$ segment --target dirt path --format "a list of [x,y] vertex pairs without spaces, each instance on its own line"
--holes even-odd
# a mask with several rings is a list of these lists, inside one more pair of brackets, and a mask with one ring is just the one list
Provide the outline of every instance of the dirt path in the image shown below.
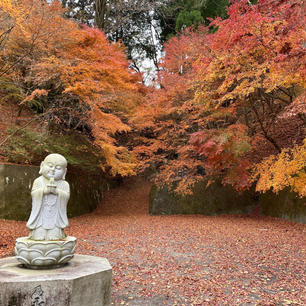
[[[272,218],[250,218],[235,216],[206,217],[202,216],[148,216],[148,196],[150,184],[139,179],[132,180],[107,194],[103,203],[94,213],[71,219],[68,233],[78,237],[78,253],[107,257],[113,268],[112,305],[149,306],[175,305],[232,306],[263,306],[306,305],[306,226]],[[14,235],[20,234],[24,225],[22,222],[0,221],[2,232],[14,229]]]

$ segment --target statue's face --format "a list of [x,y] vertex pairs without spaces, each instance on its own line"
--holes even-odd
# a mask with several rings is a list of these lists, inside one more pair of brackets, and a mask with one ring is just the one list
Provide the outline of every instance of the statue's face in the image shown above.
[[56,158],[46,158],[42,164],[41,173],[46,179],[54,178],[54,180],[59,180],[63,179],[64,176],[66,171],[66,167],[61,163],[56,160]]

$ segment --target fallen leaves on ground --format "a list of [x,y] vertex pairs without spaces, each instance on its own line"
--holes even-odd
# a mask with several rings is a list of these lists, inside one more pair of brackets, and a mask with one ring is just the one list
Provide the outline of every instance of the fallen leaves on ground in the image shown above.
[[[306,305],[306,226],[304,225],[268,217],[215,216],[211,217],[195,215],[189,216],[151,216],[147,215],[149,184],[139,180],[134,180],[107,193],[105,199],[96,212],[71,219],[67,234],[78,237],[78,246],[77,253],[105,257],[109,260],[113,268],[112,305],[149,306],[175,305],[180,306],[193,306],[197,305],[210,306],[302,306]],[[0,256],[12,255],[15,238],[26,234],[24,222],[0,220]]]

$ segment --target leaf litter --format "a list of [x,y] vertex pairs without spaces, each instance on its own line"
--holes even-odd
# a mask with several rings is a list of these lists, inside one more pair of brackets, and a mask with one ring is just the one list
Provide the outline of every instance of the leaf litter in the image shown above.
[[[148,199],[150,184],[138,177],[107,193],[102,204],[93,213],[70,219],[70,226],[65,232],[78,238],[77,253],[82,254],[105,257],[109,260],[113,268],[112,301],[111,305],[150,306],[174,305],[181,306],[194,306],[198,305],[209,306],[306,306],[306,252],[305,225],[270,217],[258,216],[254,217],[229,215],[213,216],[189,215],[161,216],[148,216]],[[0,257],[12,256],[16,237],[27,235],[25,222],[6,220],[0,220]]]

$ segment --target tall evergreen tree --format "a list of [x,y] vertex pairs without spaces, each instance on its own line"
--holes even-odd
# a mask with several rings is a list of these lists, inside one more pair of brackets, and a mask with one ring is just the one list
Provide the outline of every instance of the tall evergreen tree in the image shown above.
[[197,27],[200,23],[209,24],[209,18],[213,18],[218,17],[225,18],[227,14],[226,11],[230,1],[228,0],[170,0],[170,4],[164,7],[164,11],[163,14],[160,14],[161,20],[161,25],[162,31],[161,36],[163,40],[166,40],[177,32],[187,27],[192,26]]

